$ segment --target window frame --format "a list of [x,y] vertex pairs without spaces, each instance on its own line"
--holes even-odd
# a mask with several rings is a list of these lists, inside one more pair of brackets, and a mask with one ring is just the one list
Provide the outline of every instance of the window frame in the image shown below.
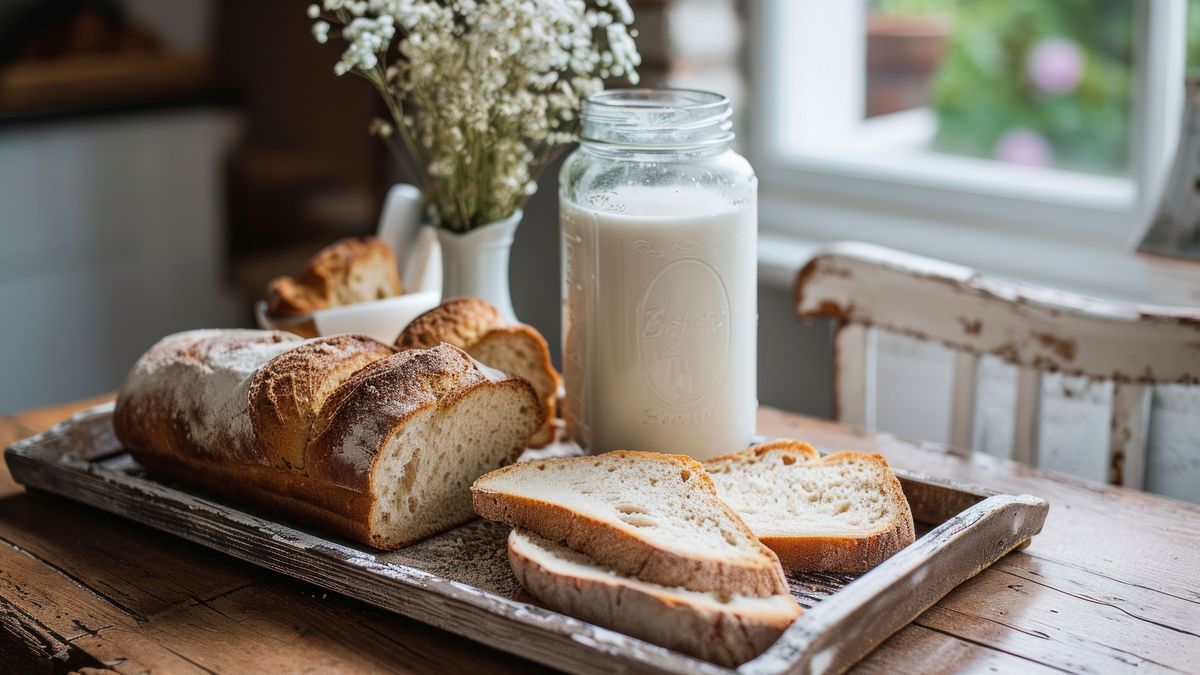
[[[1021,189],[1020,181],[1008,185],[994,181],[967,185],[962,180],[903,167],[862,164],[825,157],[796,157],[782,154],[778,131],[784,123],[779,82],[783,75],[785,13],[802,4],[829,6],[819,0],[761,0],[750,4],[750,81],[754,84],[749,153],[759,175],[764,241],[862,239],[934,256],[974,244],[971,233],[984,233],[1006,244],[998,248],[1010,256],[1021,251],[1056,243],[1081,242],[1104,253],[1096,261],[1117,251],[1127,255],[1157,206],[1178,134],[1183,98],[1187,0],[1135,1],[1133,107],[1131,114],[1130,190],[1117,200],[1096,189]],[[1005,274],[1020,272],[997,257],[999,253],[958,256],[958,261]],[[1066,284],[1052,273],[1044,279],[1086,290],[1088,272],[1078,269],[1067,274]],[[904,231],[888,235],[890,221]],[[1067,172],[1032,170],[1043,175]],[[967,159],[980,165],[991,162]],[[1021,171],[998,165],[1000,170]]]

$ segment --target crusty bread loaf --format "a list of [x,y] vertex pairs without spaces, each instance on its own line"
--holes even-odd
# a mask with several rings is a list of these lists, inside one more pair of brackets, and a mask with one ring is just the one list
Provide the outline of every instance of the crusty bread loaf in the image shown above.
[[274,316],[283,317],[303,315],[322,309],[390,297],[403,292],[394,252],[386,243],[372,237],[343,239],[321,250],[310,259],[306,269],[299,277],[281,276],[270,281],[267,290],[268,312]]
[[810,445],[792,441],[779,441],[710,460],[705,464],[721,498],[737,512],[763,543],[775,551],[786,570],[863,573],[914,541],[914,527],[911,512],[898,480],[882,455],[843,451],[822,458]]
[[530,443],[531,447],[541,447],[554,439],[559,376],[552,366],[548,344],[537,330],[524,324],[505,325],[498,310],[481,299],[463,297],[448,300],[413,320],[397,338],[396,345],[399,349],[428,348],[444,342],[459,347],[481,362],[509,374],[529,381],[539,395],[547,422]]
[[736,514],[717,497],[716,490],[701,464],[685,456],[642,452],[618,451],[596,456],[527,461],[492,472],[478,479],[472,488],[475,511],[484,517],[528,530],[576,550],[619,573],[661,585],[728,596],[741,595],[760,597],[788,592],[784,574],[773,552],[761,544]]
[[152,471],[238,499],[258,504],[380,548],[395,548],[471,519],[470,483],[481,474],[509,462],[542,423],[539,403],[531,385],[478,364],[461,350],[448,345],[396,354],[389,346],[362,336],[339,336],[302,341],[288,334],[268,331],[193,331],[166,337],[140,358],[120,391],[114,415],[114,432],[139,462]]
[[548,608],[653,643],[731,668],[753,658],[770,646],[803,610],[787,593],[762,597],[728,597],[653,584],[617,574],[599,565],[588,556],[524,530],[513,530],[508,539],[508,557],[515,576],[528,593]]

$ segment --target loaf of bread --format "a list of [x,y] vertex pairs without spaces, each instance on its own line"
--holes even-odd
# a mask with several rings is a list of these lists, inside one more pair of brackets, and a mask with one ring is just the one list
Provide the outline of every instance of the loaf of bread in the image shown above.
[[464,297],[448,300],[413,320],[401,333],[396,342],[398,349],[430,348],[443,342],[461,348],[482,363],[530,382],[539,396],[545,416],[545,424],[530,442],[531,447],[541,447],[554,439],[559,376],[552,366],[548,344],[537,330],[525,324],[505,325],[497,309],[481,299]]
[[372,237],[343,239],[321,250],[312,257],[303,273],[297,277],[281,276],[270,281],[267,290],[268,313],[277,317],[289,317],[309,314],[318,310],[395,296],[403,292],[394,251],[386,243]]
[[527,461],[494,471],[478,479],[472,488],[475,510],[481,516],[524,529],[573,549],[614,571],[653,584],[727,596],[763,597],[789,593],[785,577],[775,554],[760,542],[735,512],[720,500],[703,466],[689,457],[645,452],[617,451],[595,456]]
[[864,573],[914,541],[914,526],[910,508],[897,478],[882,455],[853,452],[839,452],[823,457],[807,444],[795,441],[777,441],[709,460],[705,465],[722,499],[736,510],[757,537],[777,554],[785,570]]
[[305,341],[283,332],[238,330],[184,332],[164,338],[139,359],[119,392],[114,417],[115,435],[149,471],[239,500],[259,505],[379,548],[394,549],[471,519],[470,485],[475,478],[512,460],[543,422],[538,399],[530,384],[486,367],[451,345],[397,353],[392,347],[363,336],[341,335]]
[[653,584],[609,570],[583,554],[519,528],[511,533],[508,542],[508,554],[511,567],[521,586],[543,605],[591,623],[609,628],[646,641],[731,668],[750,660],[768,648],[803,611],[789,595],[779,594],[763,597],[723,596],[715,593],[692,591]]

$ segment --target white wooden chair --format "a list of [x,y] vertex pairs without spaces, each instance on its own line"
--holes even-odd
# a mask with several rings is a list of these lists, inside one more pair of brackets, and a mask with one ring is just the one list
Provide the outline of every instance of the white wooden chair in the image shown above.
[[[952,367],[948,440],[951,445],[966,449],[980,443],[974,428],[981,359],[996,357],[1016,367],[1010,457],[1030,465],[1039,466],[1038,429],[1044,378],[1052,373],[1085,378],[1091,382],[1112,382],[1107,448],[1078,448],[1079,452],[1107,452],[1107,478],[1110,483],[1143,488],[1154,386],[1200,384],[1200,310],[1113,303],[1016,283],[988,279],[965,267],[866,244],[838,243],[825,248],[799,272],[795,288],[797,313],[804,318],[835,318],[834,402],[837,419],[869,428],[876,427],[874,334],[881,331],[945,345],[950,350]],[[1200,458],[1200,424],[1193,424],[1184,434],[1172,433],[1173,443],[1186,445],[1193,429],[1192,452]],[[915,380],[910,386],[915,396],[925,384]]]

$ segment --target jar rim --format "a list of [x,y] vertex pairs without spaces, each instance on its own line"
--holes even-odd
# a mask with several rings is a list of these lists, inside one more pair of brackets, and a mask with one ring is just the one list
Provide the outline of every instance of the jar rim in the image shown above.
[[583,103],[580,139],[582,143],[635,150],[679,150],[727,145],[733,140],[732,113],[729,98],[717,93],[693,89],[657,88],[619,88],[600,91],[588,97]]
[[641,109],[654,108],[691,110],[722,109],[730,104],[728,97],[718,93],[695,89],[681,88],[613,88],[599,91],[587,97],[584,107],[599,106],[610,108],[632,108]]

